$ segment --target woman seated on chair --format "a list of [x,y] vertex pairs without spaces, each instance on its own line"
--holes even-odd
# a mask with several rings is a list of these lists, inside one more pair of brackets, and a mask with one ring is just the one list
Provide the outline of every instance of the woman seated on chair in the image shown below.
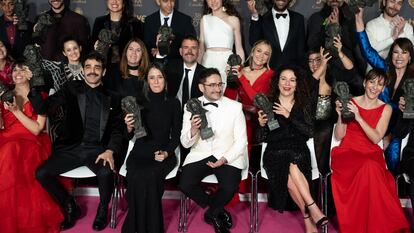
[[[148,88],[144,94],[146,98],[144,100],[137,98],[137,102],[144,107],[141,111],[142,123],[146,130],[147,136],[136,139],[134,146],[126,162],[127,168],[127,180],[128,182],[126,196],[129,208],[122,230],[123,233],[157,233],[164,232],[162,205],[161,201],[164,190],[164,179],[175,166],[177,162],[174,152],[179,143],[182,120],[180,102],[175,98],[167,97],[166,90],[167,86],[165,74],[162,68],[157,63],[150,66],[146,79],[148,84]],[[134,130],[134,120],[132,114],[126,114],[125,121],[128,131],[132,134]]]
[[1,127],[0,132],[0,175],[1,179],[0,186],[0,228],[2,233],[30,232],[33,233],[56,233],[60,231],[60,224],[64,219],[59,207],[35,179],[35,172],[38,166],[44,162],[51,152],[51,143],[47,134],[43,132],[45,124],[46,118],[36,114],[27,98],[30,89],[29,80],[32,76],[32,74],[28,67],[21,61],[17,61],[13,67],[12,76],[15,87],[13,91],[15,96],[11,102],[1,102],[0,109],[0,123]]
[[[310,152],[306,142],[312,135],[312,104],[309,102],[310,98],[309,90],[306,82],[306,72],[300,68],[293,66],[283,66],[277,76],[272,79],[270,85],[270,92],[269,99],[273,104],[274,119],[269,119],[263,111],[259,111],[259,123],[261,127],[258,130],[257,134],[259,140],[267,142],[267,146],[263,156],[263,166],[268,175],[269,189],[268,205],[272,208],[279,211],[283,211],[286,205],[286,201],[289,194],[300,209],[304,217],[304,221],[306,232],[317,232],[317,227],[328,224],[328,220],[315,203],[310,193],[308,182],[311,180],[311,163]],[[270,131],[266,124],[269,120],[278,120],[280,127]]]
[[396,192],[394,178],[386,167],[382,148],[378,145],[385,135],[392,112],[392,107],[377,98],[387,85],[387,80],[385,72],[373,69],[366,76],[364,82],[365,94],[351,99],[346,106],[356,117],[345,123],[341,117],[344,106],[336,100],[336,110],[339,116],[334,131],[334,135],[337,140],[341,140],[341,145],[333,148],[331,153],[332,183],[332,190],[338,218],[340,231],[344,233],[399,232],[408,232],[408,224],[403,212]]
[[[404,97],[400,97],[399,106],[400,111],[398,111],[398,118],[392,133],[396,138],[403,139],[409,134],[406,146],[402,149],[402,156],[400,164],[398,173],[407,175],[409,179],[409,194],[413,208],[414,206],[414,119],[407,119],[403,118],[403,113],[405,110],[407,104]],[[413,103],[409,103],[410,106]]]

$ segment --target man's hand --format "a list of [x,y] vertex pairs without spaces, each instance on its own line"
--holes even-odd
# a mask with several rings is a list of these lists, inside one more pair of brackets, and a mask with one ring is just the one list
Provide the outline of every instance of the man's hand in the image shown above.
[[191,137],[193,137],[198,133],[201,126],[201,119],[198,115],[194,115],[191,119]]
[[132,113],[128,114],[127,114],[124,119],[124,121],[127,127],[128,132],[132,132],[134,128],[134,123],[135,121]]
[[103,160],[103,166],[105,166],[107,162],[108,163],[109,163],[111,170],[114,170],[115,168],[113,155],[113,151],[111,150],[106,150],[106,151],[100,154],[97,158],[95,162],[96,163],[100,162],[99,161],[99,160]]
[[221,158],[215,162],[214,163],[210,161],[206,163],[206,164],[212,168],[217,168],[227,163],[227,160],[223,157]]
[[403,112],[404,112],[406,103],[404,97],[400,97],[399,102],[399,109]]
[[168,156],[168,152],[166,151],[157,151],[153,154],[155,155],[155,160],[159,162],[163,162]]

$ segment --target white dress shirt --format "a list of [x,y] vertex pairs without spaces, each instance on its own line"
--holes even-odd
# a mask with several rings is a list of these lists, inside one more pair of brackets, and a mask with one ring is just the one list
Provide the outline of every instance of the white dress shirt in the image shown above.
[[[273,7],[272,9],[272,13],[274,22],[276,27],[280,45],[281,50],[282,52],[286,43],[289,31],[290,22],[290,18],[289,13],[287,9],[283,12],[276,12],[276,11]],[[284,18],[285,17],[279,17],[279,19],[276,18],[276,13],[282,14],[286,14],[288,15]]]
[[[229,165],[243,170],[248,165],[247,144],[247,139],[245,119],[242,109],[241,103],[232,100],[226,97],[222,97],[221,99],[215,102],[218,106],[207,105],[203,107],[209,112],[206,112],[206,116],[208,123],[208,127],[212,128],[214,136],[206,140],[202,140],[199,133],[192,137],[191,136],[191,113],[184,107],[183,125],[180,138],[182,145],[186,148],[192,148],[185,160],[183,166],[187,164],[202,160],[212,155],[216,158],[219,159],[223,157],[227,160],[227,165]],[[203,96],[197,98],[203,103],[210,102]]]
[[[389,50],[391,46],[394,41],[392,37],[394,26],[392,23],[384,18],[383,13],[379,17],[375,18],[368,22],[366,26],[366,30],[371,46],[378,52],[381,57],[385,59],[387,57]],[[407,21],[404,28],[404,32],[399,35],[398,38],[404,37],[409,38],[413,44],[414,42],[413,28]]]
[[197,67],[197,63],[196,63],[192,66],[191,67],[187,67],[185,63],[183,61],[183,67],[184,65],[183,72],[184,70],[183,75],[180,84],[178,92],[176,97],[182,102],[183,85],[185,73],[185,69],[190,69],[190,71],[188,73],[188,85],[189,91],[188,89],[189,97],[190,98],[191,98],[191,94],[192,84],[196,67]]

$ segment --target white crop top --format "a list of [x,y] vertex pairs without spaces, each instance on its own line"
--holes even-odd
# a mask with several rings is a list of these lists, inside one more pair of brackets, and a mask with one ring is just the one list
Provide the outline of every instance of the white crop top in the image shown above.
[[221,19],[215,16],[209,15],[203,15],[204,36],[205,44],[206,48],[227,48],[232,50],[234,42],[233,30],[231,26]]

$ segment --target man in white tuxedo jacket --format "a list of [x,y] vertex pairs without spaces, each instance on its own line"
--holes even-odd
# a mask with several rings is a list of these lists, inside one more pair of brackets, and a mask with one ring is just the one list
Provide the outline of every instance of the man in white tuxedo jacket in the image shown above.
[[[182,173],[180,181],[180,187],[184,193],[202,207],[209,207],[204,216],[206,222],[214,226],[216,232],[228,232],[232,225],[232,220],[230,214],[223,208],[238,190],[238,186],[241,179],[241,171],[248,166],[247,145],[245,118],[243,113],[241,104],[228,98],[223,96],[223,90],[224,84],[217,69],[213,68],[208,68],[201,73],[198,86],[203,95],[199,99],[207,111],[206,116],[208,123],[208,127],[211,127],[214,133],[213,137],[203,140],[201,139],[200,134],[201,119],[198,115],[193,115],[184,107],[183,125],[181,133],[181,143],[186,148],[191,148],[190,152],[187,156],[183,164]],[[213,196],[207,195],[200,186],[200,181],[209,174],[215,174],[219,183],[219,191]]]

